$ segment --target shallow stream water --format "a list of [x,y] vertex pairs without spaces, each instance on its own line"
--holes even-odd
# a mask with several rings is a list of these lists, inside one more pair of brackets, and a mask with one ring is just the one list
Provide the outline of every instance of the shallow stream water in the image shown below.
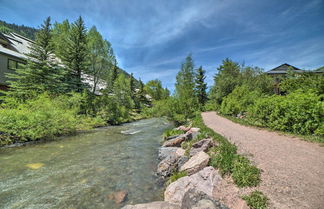
[[[157,156],[163,130],[171,126],[168,122],[162,119],[148,119],[122,125],[97,129],[88,133],[79,134],[75,136],[61,138],[54,141],[20,147],[0,149],[0,208],[10,209],[33,208],[97,208],[105,208],[110,209],[120,208],[126,204],[134,204],[162,200],[162,188],[158,185],[156,176],[154,174],[157,164]],[[117,204],[108,198],[109,194],[122,190],[128,191],[128,200],[122,204]]]

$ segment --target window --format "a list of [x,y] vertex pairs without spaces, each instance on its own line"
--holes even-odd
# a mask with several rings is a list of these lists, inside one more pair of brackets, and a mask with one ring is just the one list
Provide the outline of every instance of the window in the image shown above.
[[8,59],[8,69],[14,70],[18,68],[19,68],[23,67],[21,66],[25,64],[22,63],[11,59]]

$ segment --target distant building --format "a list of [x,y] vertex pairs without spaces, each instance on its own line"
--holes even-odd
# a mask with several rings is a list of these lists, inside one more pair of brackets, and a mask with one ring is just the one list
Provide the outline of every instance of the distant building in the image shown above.
[[274,77],[274,90],[276,94],[281,94],[280,87],[280,82],[282,78],[286,77],[289,72],[300,74],[305,73],[314,73],[318,74],[319,73],[323,74],[324,73],[322,70],[310,71],[302,70],[298,68],[293,66],[286,63],[283,64],[268,71],[265,73],[267,74],[273,77]]
[[[9,87],[8,81],[6,77],[6,73],[13,73],[21,64],[25,64],[27,58],[26,54],[30,53],[30,46],[35,42],[16,33],[5,34],[0,32],[0,90],[7,90]],[[84,83],[88,85],[92,90],[94,85],[93,82],[93,77],[89,75],[83,74],[82,77]],[[95,92],[96,95],[101,95],[100,91],[106,87],[103,81],[100,81],[97,85]]]
[[25,54],[29,52],[29,48],[33,41],[29,39],[15,33],[7,34],[0,33],[0,89],[5,90],[7,90],[9,86],[8,85],[7,80],[5,74],[14,72],[19,66],[21,64],[25,64],[26,62],[26,58],[27,58]]

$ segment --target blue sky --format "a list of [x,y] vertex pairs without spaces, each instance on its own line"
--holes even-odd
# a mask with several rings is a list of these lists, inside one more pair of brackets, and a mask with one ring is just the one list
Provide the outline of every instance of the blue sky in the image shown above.
[[313,69],[324,65],[324,0],[318,0],[196,0],[74,0],[0,0],[0,19],[10,23],[23,24],[29,26],[38,27],[47,16],[51,16],[52,20],[60,22],[66,19],[73,21],[82,14],[88,28],[95,24],[105,38],[111,42],[118,58],[119,66],[145,81],[158,78],[169,88],[173,89],[176,74],[179,70],[181,63],[190,52],[193,56],[196,67],[202,65],[207,72],[208,85],[212,85],[212,78],[222,60],[228,57],[235,61],[249,65],[258,66],[268,70],[283,63],[288,63],[303,69]]

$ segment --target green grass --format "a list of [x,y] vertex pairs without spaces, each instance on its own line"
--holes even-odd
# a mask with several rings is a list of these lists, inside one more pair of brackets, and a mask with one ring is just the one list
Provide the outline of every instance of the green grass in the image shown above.
[[248,159],[242,156],[237,155],[234,161],[233,166],[232,173],[232,177],[235,183],[240,187],[244,187],[249,186],[249,187],[256,186],[260,183],[261,179],[260,178],[260,171],[256,166],[252,165]]
[[185,171],[179,171],[181,172],[176,172],[171,175],[167,183],[167,184],[171,184],[171,183],[176,181],[177,180],[183,177],[188,176],[188,173]]
[[168,137],[182,134],[185,132],[181,130],[172,129],[168,129],[166,130],[165,130],[163,134],[163,138],[166,139]]
[[266,209],[268,205],[268,199],[262,192],[258,191],[255,191],[250,194],[251,195],[246,195],[242,197],[247,203],[248,206],[253,209]]

